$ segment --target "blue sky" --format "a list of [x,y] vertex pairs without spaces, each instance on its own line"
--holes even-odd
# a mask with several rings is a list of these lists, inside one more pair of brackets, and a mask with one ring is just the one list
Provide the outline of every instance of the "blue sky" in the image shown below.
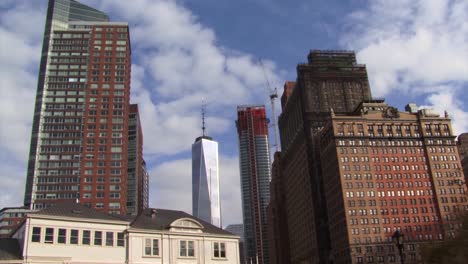
[[[266,74],[272,86],[278,87],[281,95],[283,81],[296,79],[296,64],[306,62],[309,49],[351,49],[356,51],[359,63],[366,64],[373,95],[386,98],[387,103],[402,108],[407,102],[416,102],[419,106],[432,107],[441,112],[446,109],[452,117],[456,134],[468,131],[468,94],[468,2],[463,0],[348,0],[313,1],[245,0],[230,1],[226,0],[136,0],[128,1],[106,0],[83,0],[82,2],[108,13],[113,21],[129,21],[132,44],[132,102],[140,104],[145,144],[145,157],[149,165],[151,179],[150,204],[154,207],[178,209],[191,213],[191,172],[190,149],[195,138],[201,134],[200,111],[202,97],[207,101],[207,133],[219,141],[220,149],[220,169],[223,225],[241,221],[241,214],[237,149],[237,137],[235,129],[236,104],[269,104],[265,76],[258,60],[263,59]],[[3,0],[0,4],[0,150],[0,207],[21,205],[22,201],[41,43],[47,0]]]

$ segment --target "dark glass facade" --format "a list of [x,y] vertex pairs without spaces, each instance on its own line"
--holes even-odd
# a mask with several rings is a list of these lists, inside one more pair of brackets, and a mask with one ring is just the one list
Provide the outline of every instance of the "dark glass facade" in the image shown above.
[[239,144],[239,156],[242,200],[245,247],[245,260],[249,263],[269,263],[267,229],[267,208],[270,198],[270,194],[269,185],[271,176],[269,144],[268,139],[268,125],[265,108],[264,106],[240,106],[237,108],[238,118],[236,122],[238,132]]

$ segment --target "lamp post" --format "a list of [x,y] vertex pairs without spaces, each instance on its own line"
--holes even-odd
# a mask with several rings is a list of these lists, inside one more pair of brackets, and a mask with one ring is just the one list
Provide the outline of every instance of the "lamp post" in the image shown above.
[[394,240],[399,252],[400,259],[400,263],[403,264],[404,264],[403,247],[403,234],[398,230],[396,230],[392,237],[393,241]]

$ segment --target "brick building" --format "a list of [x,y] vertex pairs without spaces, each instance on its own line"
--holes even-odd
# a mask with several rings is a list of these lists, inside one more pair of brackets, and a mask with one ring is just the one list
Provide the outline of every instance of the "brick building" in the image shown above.
[[6,207],[0,210],[0,238],[9,237],[11,231],[13,231],[26,215],[27,213],[34,212],[28,208],[29,207]]
[[378,99],[361,103],[353,112],[346,114],[331,112],[329,120],[320,133],[320,154],[331,242],[330,256],[337,263],[389,263],[400,261],[392,236],[397,229],[404,235],[405,263],[421,263],[420,245],[429,241],[441,240],[448,237],[453,237],[460,224],[457,217],[460,213],[468,209],[466,186],[458,184],[463,176],[450,120],[447,116],[442,117],[430,110],[421,110],[415,113],[401,112]]
[[297,69],[297,82],[286,82],[282,100],[282,112],[279,118],[279,127],[281,139],[282,158],[281,158],[285,189],[291,263],[327,263],[330,251],[327,217],[321,173],[320,154],[318,147],[318,131],[326,123],[331,107],[337,112],[351,112],[360,102],[371,98],[366,69],[365,65],[357,64],[354,52],[348,51],[324,51],[312,50],[309,55],[307,64],[298,64]]
[[[137,167],[143,166],[139,145],[131,150],[139,153],[129,153],[130,83],[131,51],[128,24],[124,22],[111,22],[105,13],[72,0],[50,0],[48,5],[33,122],[25,192],[24,204],[32,209],[43,209],[61,201],[79,199],[80,203],[100,211],[126,215],[128,202],[131,214],[136,214],[134,199],[128,196],[133,179],[128,180],[129,156],[139,156]],[[137,196],[146,192],[136,192]],[[138,206],[140,210],[145,206]]]
[[468,157],[468,133],[463,133],[458,136],[457,141],[458,150],[461,158]]
[[275,264],[288,263],[290,258],[289,249],[288,224],[286,214],[286,201],[284,184],[285,180],[282,176],[281,156],[281,152],[276,152],[274,156],[274,160],[272,164],[272,178],[270,184],[270,202],[268,206],[268,234],[269,256],[270,264]]
[[458,149],[462,163],[463,170],[465,178],[465,183],[468,187],[468,133],[463,133],[458,136],[457,142],[458,148]]

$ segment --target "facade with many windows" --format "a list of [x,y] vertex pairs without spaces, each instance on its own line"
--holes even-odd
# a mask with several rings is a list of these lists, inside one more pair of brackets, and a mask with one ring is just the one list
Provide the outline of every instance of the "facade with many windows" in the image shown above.
[[468,187],[468,131],[464,133],[460,134],[457,139],[457,143],[460,157],[462,164],[463,172],[465,177],[464,179],[465,185],[467,185]]
[[[24,221],[15,231],[12,236],[17,241],[21,248],[21,254],[15,258],[7,259],[0,259],[0,263],[107,263],[221,263],[239,263],[239,237],[180,211],[157,209],[147,209],[135,218],[108,215],[78,204],[66,202],[56,205],[35,213],[28,214]],[[5,256],[8,249],[1,246],[5,244],[0,242],[0,255]]]
[[312,50],[308,56],[308,63],[297,65],[297,82],[285,82],[282,100],[282,112],[278,121],[281,140],[281,173],[284,180],[284,190],[289,242],[290,258],[290,263],[329,263],[330,239],[328,229],[328,223],[318,142],[318,133],[327,121],[328,116],[331,109],[339,113],[351,112],[363,100],[371,98],[366,66],[357,62],[354,51]]
[[241,185],[243,216],[244,231],[245,255],[245,262],[258,264],[269,263],[267,228],[267,208],[270,197],[269,183],[271,176],[271,170],[268,134],[268,123],[265,106],[237,106],[237,112],[238,118],[236,122],[238,132],[239,146],[239,161]]
[[336,263],[400,263],[399,254],[392,237],[397,230],[404,235],[404,263],[421,263],[421,246],[429,242],[453,238],[461,226],[460,216],[468,209],[468,204],[465,185],[460,183],[463,178],[457,147],[448,116],[442,116],[430,110],[421,110],[414,112],[401,112],[379,100],[369,100],[361,103],[354,112],[346,114],[330,113],[330,120],[320,132],[320,154],[331,239],[331,256]]
[[33,212],[33,211],[26,207],[6,207],[0,210],[0,238],[3,237],[8,237],[11,231],[13,231],[16,227],[22,220],[24,216],[28,213]]
[[[58,202],[78,199],[84,204],[97,210],[115,214],[136,214],[144,208],[144,190],[135,186],[137,177],[130,171],[133,178],[128,179],[127,173],[130,165],[130,170],[141,171],[143,164],[139,147],[129,147],[130,87],[131,50],[128,24],[124,22],[109,22],[108,16],[102,12],[72,0],[49,0],[39,74],[31,138],[24,202],[25,206],[38,210],[46,208]],[[138,160],[129,160],[129,156],[137,156]],[[138,143],[131,139],[133,146],[141,142],[141,136]],[[133,131],[138,131],[139,127],[135,127]]]

